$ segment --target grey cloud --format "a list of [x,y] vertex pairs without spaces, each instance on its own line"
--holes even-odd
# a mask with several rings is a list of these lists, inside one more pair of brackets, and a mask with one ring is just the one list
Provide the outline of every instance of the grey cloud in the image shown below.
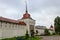
[[[54,19],[56,16],[60,16],[60,0],[28,0],[28,10],[32,17],[32,18],[36,20],[36,25],[40,24],[38,25],[44,25],[49,26],[54,23]],[[22,0],[0,0],[0,16],[2,16],[15,19],[21,18],[25,12],[25,8],[24,1]],[[5,15],[4,16],[4,14],[5,14]]]
[[[41,9],[48,8],[48,7],[57,7],[57,8],[60,7],[60,0],[36,0],[36,1],[34,0],[32,1],[32,0],[30,1],[31,3],[30,3],[30,7],[32,12],[33,11],[33,12],[38,9],[42,10]],[[37,2],[37,1],[39,1]],[[34,9],[36,9],[34,10]],[[33,2],[34,1],[34,2]]]

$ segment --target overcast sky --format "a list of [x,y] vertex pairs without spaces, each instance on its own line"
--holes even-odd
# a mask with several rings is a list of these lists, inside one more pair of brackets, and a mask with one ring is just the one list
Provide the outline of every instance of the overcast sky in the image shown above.
[[[60,16],[60,0],[27,0],[28,10],[29,13],[34,20],[36,20],[36,25],[41,25],[49,27],[52,23],[52,26],[54,22],[54,18],[57,16]],[[0,0],[0,16],[12,19],[21,19],[23,15],[25,12],[25,5],[24,1],[26,0]]]

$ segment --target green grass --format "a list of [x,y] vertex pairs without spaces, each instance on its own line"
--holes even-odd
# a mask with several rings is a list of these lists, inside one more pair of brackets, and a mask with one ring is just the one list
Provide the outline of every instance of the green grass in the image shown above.
[[31,40],[40,40],[40,38],[38,37],[30,37]]
[[14,38],[7,38],[1,40],[16,40],[16,37],[12,37]]
[[[41,38],[36,36],[34,37],[29,37],[28,39],[33,40],[40,40]],[[24,40],[28,40],[25,38],[27,37],[25,36],[20,37]]]
[[[3,40],[17,40],[18,37],[12,37],[14,38],[10,38],[2,39]],[[38,37],[29,37],[30,40],[40,40],[40,38]],[[22,38],[23,40],[27,40],[25,36],[21,36],[23,37],[19,37]]]

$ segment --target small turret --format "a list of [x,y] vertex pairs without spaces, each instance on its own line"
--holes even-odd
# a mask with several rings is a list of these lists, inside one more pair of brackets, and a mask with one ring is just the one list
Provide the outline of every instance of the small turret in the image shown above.
[[51,24],[50,29],[51,30],[52,30],[53,32],[54,28]]

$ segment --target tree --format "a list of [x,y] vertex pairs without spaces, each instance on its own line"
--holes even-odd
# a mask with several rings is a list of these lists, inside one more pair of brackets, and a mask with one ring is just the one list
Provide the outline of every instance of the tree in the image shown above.
[[45,29],[44,31],[45,35],[48,35],[46,36],[50,35],[50,33],[48,29]]
[[36,34],[38,34],[38,30],[36,30]]
[[34,30],[31,30],[31,37],[34,37]]
[[58,16],[57,16],[54,21],[55,32],[58,33],[60,33],[60,17]]
[[26,36],[25,34],[27,40],[29,37],[28,30],[26,30]]

